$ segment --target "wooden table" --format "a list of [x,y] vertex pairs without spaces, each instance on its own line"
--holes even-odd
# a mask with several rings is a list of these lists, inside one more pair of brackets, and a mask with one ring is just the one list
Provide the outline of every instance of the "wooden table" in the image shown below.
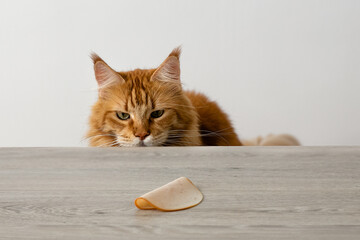
[[[0,148],[0,239],[194,239],[360,239],[360,147],[190,147],[168,148]],[[138,210],[133,203],[135,198],[181,176],[187,176],[196,184],[203,193],[205,198],[201,204],[191,209],[175,212],[162,212],[154,210]]]

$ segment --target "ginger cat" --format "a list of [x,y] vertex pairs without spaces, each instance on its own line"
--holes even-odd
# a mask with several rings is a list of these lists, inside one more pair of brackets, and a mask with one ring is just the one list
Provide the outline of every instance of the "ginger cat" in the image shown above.
[[[237,136],[228,117],[215,102],[211,101],[202,94],[191,91],[183,91],[180,79],[180,48],[175,48],[160,66],[155,69],[138,69],[126,72],[116,72],[110,67],[96,54],[92,55],[96,80],[98,84],[98,99],[92,109],[89,122],[90,128],[87,134],[90,146],[107,147],[159,146],[239,146],[243,145]],[[247,145],[260,145],[250,141]]]

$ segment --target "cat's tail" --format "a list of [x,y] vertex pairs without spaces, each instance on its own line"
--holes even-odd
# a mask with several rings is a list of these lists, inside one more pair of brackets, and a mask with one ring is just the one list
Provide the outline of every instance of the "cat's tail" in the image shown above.
[[247,140],[242,140],[243,145],[246,146],[300,146],[300,144],[298,140],[294,137],[288,134],[270,134],[265,137],[260,136],[256,138]]

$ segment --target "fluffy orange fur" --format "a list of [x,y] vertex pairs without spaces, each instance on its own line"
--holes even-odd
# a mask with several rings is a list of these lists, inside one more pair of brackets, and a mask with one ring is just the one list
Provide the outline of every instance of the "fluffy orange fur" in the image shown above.
[[95,76],[99,86],[99,98],[93,107],[89,122],[90,128],[87,134],[90,146],[112,147],[135,146],[198,146],[202,145],[215,146],[238,146],[242,145],[235,132],[228,117],[215,102],[211,101],[202,94],[191,91],[183,91],[180,80],[180,48],[175,48],[162,64],[157,69],[138,69],[126,72],[117,72],[112,69],[96,54],[91,55],[94,63]]

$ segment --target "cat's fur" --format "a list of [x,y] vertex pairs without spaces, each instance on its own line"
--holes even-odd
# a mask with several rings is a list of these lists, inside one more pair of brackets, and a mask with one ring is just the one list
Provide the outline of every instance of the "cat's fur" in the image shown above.
[[[117,72],[112,69],[96,54],[91,55],[94,63],[95,76],[99,86],[99,98],[93,107],[89,122],[90,128],[87,134],[90,146],[114,147],[125,146],[199,146],[203,145],[212,146],[238,146],[242,145],[235,132],[228,117],[215,102],[211,101],[202,94],[191,91],[183,91],[180,80],[180,48],[175,48],[162,64],[157,69],[138,69],[126,72]],[[163,115],[157,118],[152,118],[152,112],[164,110]],[[122,120],[117,116],[123,113],[130,114],[129,119]]]

